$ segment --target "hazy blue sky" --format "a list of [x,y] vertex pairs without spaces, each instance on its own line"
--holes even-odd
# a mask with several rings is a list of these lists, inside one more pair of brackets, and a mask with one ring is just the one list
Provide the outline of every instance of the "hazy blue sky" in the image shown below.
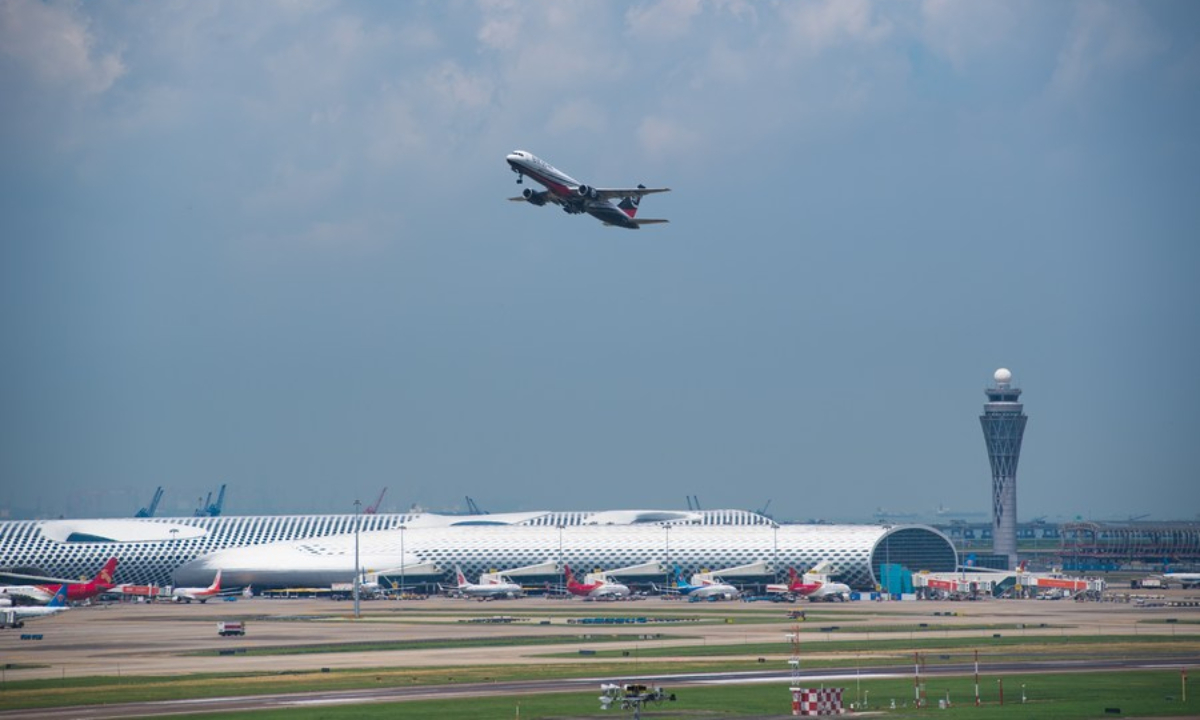
[[[159,514],[189,513],[200,494],[229,482],[226,513],[342,511],[390,486],[384,509],[458,507],[468,494],[489,510],[683,507],[693,494],[707,507],[769,508],[780,518],[867,518],[875,511],[990,511],[990,474],[978,419],[995,368],[1011,367],[1030,416],[1019,473],[1019,516],[1197,518],[1200,484],[1200,4],[1191,1],[659,2],[51,2],[0,0],[0,506],[17,515],[130,515],[161,484],[168,490]],[[555,210],[504,201],[519,190],[503,156],[521,147],[594,186],[669,185],[641,209],[672,224],[629,232]]]

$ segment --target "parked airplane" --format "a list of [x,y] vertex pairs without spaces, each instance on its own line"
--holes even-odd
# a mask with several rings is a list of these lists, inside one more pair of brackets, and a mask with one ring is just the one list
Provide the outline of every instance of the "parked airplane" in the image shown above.
[[1169,582],[1172,581],[1179,582],[1183,589],[1195,588],[1200,585],[1200,573],[1174,572],[1168,572],[1163,574],[1163,578]]
[[455,568],[456,576],[456,586],[453,590],[467,597],[488,599],[505,598],[515,598],[524,595],[521,586],[506,579],[497,582],[469,583],[457,564]]
[[826,600],[848,600],[851,590],[848,585],[830,581],[826,572],[831,565],[826,561],[819,564],[801,577],[793,567],[789,569],[789,582],[786,586],[772,585],[767,588],[769,592],[783,592],[807,598],[811,601]]
[[815,582],[807,583],[798,574],[794,568],[789,568],[789,581],[785,584],[769,584],[766,588],[767,592],[800,596],[806,596],[819,589],[819,583]]
[[[587,213],[600,220],[605,224],[630,229],[638,229],[642,225],[669,222],[664,219],[635,218],[642,196],[654,193],[668,192],[670,188],[648,188],[640,184],[635,188],[597,188],[582,184],[529,152],[517,150],[508,155],[506,159],[512,170],[518,174],[517,183],[522,183],[524,177],[528,176],[548,189],[541,191],[526,188],[521,196],[508,199],[515,201],[525,201],[537,206],[544,206],[548,202],[558,204],[569,214]],[[613,199],[621,199],[618,205],[611,203]]]
[[595,599],[614,599],[630,597],[631,593],[629,586],[603,578],[591,583],[581,583],[577,581],[569,566],[563,565],[567,581],[567,591],[573,595]]
[[221,592],[220,584],[221,578],[221,570],[218,570],[211,585],[205,588],[197,587],[178,587],[173,590],[172,595],[172,600],[176,602],[183,602],[190,603],[195,600],[203,604],[211,597],[219,595]]
[[741,590],[715,577],[693,576],[691,583],[684,581],[680,568],[676,565],[676,591],[692,600],[732,600],[741,597]]
[[113,589],[113,575],[118,562],[117,557],[111,557],[91,581],[83,583],[64,581],[52,584],[9,586],[0,587],[0,606],[8,606],[26,603],[43,605],[48,603],[63,586],[67,587],[67,602],[81,602]]
[[0,611],[0,628],[23,628],[25,620],[36,619],[56,614],[69,609],[66,600],[68,591],[67,584],[63,584],[49,602],[44,606],[18,607],[10,607]]

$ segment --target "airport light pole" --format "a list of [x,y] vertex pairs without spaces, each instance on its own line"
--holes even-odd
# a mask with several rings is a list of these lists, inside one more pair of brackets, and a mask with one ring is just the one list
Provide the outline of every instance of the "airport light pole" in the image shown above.
[[354,571],[353,588],[354,616],[357,620],[360,616],[360,584],[359,572],[360,566],[359,543],[359,513],[361,502],[357,498],[354,502],[355,510],[355,550]]
[[566,585],[563,549],[563,532],[564,526],[561,522],[556,525],[558,533],[558,566],[560,578],[560,584],[563,588]]
[[779,526],[777,522],[772,521],[773,541],[773,552],[772,573],[777,583],[779,579],[778,558],[778,545],[777,538]]
[[401,599],[404,599],[405,589],[405,568],[407,559],[405,552],[405,534],[406,526],[403,524],[399,525],[401,544],[401,564],[400,571],[401,575],[400,592]]
[[665,586],[670,587],[671,560],[670,556],[669,535],[671,527],[669,523],[663,523],[663,527],[665,532],[665,547],[666,569],[666,575]]

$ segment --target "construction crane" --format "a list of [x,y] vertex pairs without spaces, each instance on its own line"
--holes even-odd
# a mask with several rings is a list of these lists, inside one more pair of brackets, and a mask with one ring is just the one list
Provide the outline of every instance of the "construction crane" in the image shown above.
[[366,514],[376,514],[389,487],[385,486],[381,491],[376,501],[372,504],[366,507],[363,512]]
[[215,504],[210,505],[207,509],[208,515],[215,517],[220,515],[222,511],[226,488],[226,484],[222,484],[219,491],[218,498]]
[[212,498],[211,490],[208,494],[207,497],[194,512],[194,517],[216,517],[220,515],[222,510],[226,489],[226,484],[222,484],[219,490],[218,497],[215,503],[211,502]]
[[140,508],[136,513],[134,517],[143,518],[153,517],[156,511],[156,509],[164,493],[163,486],[158,486],[152,500],[148,506]]

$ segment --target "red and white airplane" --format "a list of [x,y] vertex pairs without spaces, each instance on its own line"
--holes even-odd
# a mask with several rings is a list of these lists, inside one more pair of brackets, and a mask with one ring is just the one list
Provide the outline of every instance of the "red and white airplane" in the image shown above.
[[768,592],[786,593],[806,598],[811,601],[824,600],[844,600],[849,598],[852,589],[843,583],[831,582],[825,572],[829,566],[829,562],[822,562],[801,577],[794,568],[789,568],[789,583],[785,585],[771,585],[767,587]]
[[24,603],[47,605],[65,584],[67,590],[65,599],[67,603],[84,601],[114,588],[113,575],[119,559],[115,557],[109,559],[93,579],[85,583],[73,582],[59,582],[52,584],[9,586],[0,587],[0,606],[9,606]]
[[563,565],[567,581],[566,588],[570,594],[593,599],[612,599],[625,598],[631,595],[630,588],[623,584],[611,581],[606,578],[602,578],[590,583],[579,583],[568,565]]
[[[513,201],[525,201],[537,206],[545,206],[548,202],[560,205],[567,214],[588,213],[606,225],[637,229],[646,224],[665,223],[669,220],[637,218],[636,214],[642,197],[649,194],[667,192],[670,188],[648,188],[640,184],[635,188],[598,188],[582,184],[529,152],[520,149],[508,154],[506,159],[512,170],[518,174],[517,183],[521,183],[527,175],[547,189],[541,192],[526,187],[522,196],[509,198]],[[612,201],[618,199],[619,203],[614,205]]]
[[210,598],[221,594],[220,582],[221,580],[221,570],[218,570],[211,585],[205,588],[197,587],[178,587],[173,590],[172,595],[172,600],[176,602],[183,602],[190,603],[195,600],[203,604]]

